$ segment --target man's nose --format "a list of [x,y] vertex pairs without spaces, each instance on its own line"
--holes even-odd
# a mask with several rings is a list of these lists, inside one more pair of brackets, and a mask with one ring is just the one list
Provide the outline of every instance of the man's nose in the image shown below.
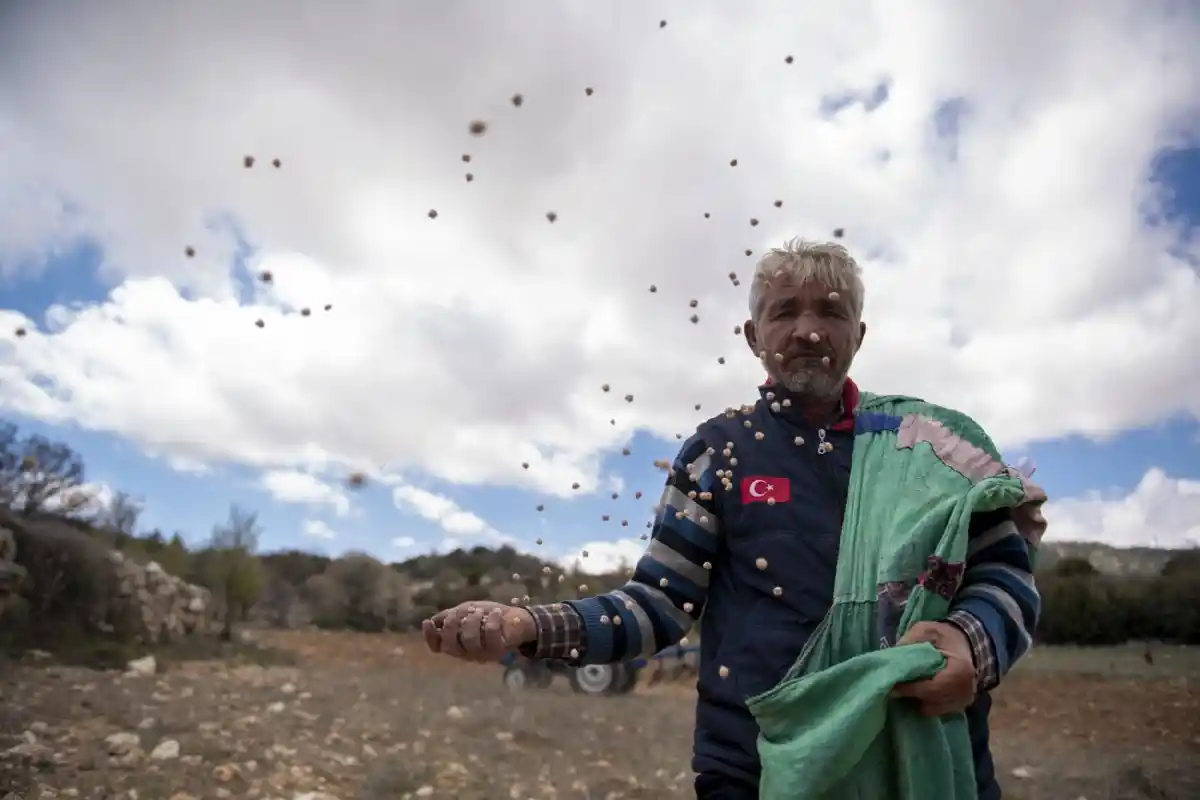
[[793,331],[794,339],[811,345],[825,340],[825,331],[820,319],[816,314],[805,313],[797,316]]

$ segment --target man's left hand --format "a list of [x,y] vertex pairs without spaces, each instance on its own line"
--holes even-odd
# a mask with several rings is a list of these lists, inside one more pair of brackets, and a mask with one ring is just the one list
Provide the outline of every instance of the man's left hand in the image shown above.
[[932,644],[946,659],[946,665],[931,678],[898,684],[892,693],[893,698],[911,698],[919,701],[921,712],[927,716],[940,716],[965,710],[973,701],[976,695],[976,675],[969,641],[963,632],[952,624],[936,622],[919,622],[911,627],[905,635],[897,642],[897,646],[926,642]]

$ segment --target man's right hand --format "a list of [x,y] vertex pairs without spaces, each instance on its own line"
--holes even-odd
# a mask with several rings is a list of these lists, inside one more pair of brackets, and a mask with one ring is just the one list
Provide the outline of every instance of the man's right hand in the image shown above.
[[471,601],[439,612],[429,619],[423,621],[422,628],[426,644],[431,651],[474,662],[494,662],[525,644],[536,642],[537,636],[536,623],[531,613],[526,609],[488,601]]

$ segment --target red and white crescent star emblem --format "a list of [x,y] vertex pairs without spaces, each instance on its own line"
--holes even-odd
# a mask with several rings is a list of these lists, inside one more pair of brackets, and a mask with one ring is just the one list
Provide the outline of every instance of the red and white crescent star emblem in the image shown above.
[[790,501],[790,479],[778,477],[749,476],[742,479],[741,484],[742,503],[746,504],[751,503],[778,503]]

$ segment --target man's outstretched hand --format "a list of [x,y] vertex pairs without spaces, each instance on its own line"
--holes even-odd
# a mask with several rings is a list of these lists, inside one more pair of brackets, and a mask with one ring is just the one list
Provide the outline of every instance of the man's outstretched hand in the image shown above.
[[525,644],[536,641],[537,635],[536,624],[531,613],[526,609],[488,601],[472,601],[444,610],[423,621],[422,628],[425,641],[430,651],[473,662],[494,662]]
[[919,701],[921,712],[927,716],[940,716],[965,710],[973,701],[976,695],[976,674],[969,641],[963,632],[950,623],[921,622],[912,626],[898,642],[897,646],[926,642],[932,644],[946,659],[946,666],[931,678],[899,684],[893,690],[891,697],[911,698]]

